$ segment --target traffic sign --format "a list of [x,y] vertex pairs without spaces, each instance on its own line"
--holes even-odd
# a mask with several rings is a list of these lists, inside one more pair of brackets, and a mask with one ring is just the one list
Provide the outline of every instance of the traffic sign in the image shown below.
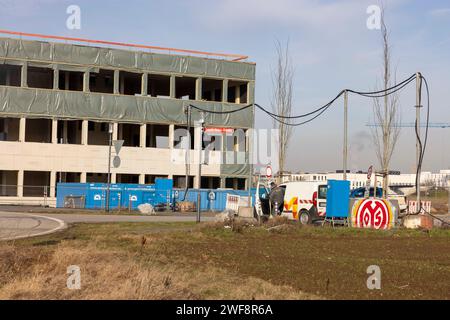
[[210,191],[208,195],[209,200],[211,201],[215,200],[216,196],[215,192],[211,191]]
[[120,166],[121,162],[121,160],[119,156],[114,156],[113,160],[113,164],[114,168],[118,168]]
[[115,140],[112,142],[115,149],[116,155],[118,155],[123,145],[124,141],[125,140]]

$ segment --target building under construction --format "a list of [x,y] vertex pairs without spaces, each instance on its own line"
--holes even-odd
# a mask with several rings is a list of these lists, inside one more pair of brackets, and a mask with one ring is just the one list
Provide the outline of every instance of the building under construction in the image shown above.
[[[144,46],[124,49],[106,45],[98,40],[99,46],[83,45],[53,40],[37,41],[14,38],[0,38],[0,203],[31,204],[55,204],[56,183],[61,182],[107,182],[109,140],[125,140],[120,153],[121,165],[111,169],[111,182],[150,184],[158,177],[174,178],[174,187],[184,187],[185,183],[194,188],[223,188],[244,189],[248,187],[248,178],[250,173],[248,131],[253,126],[254,108],[228,114],[204,113],[205,127],[213,129],[216,148],[208,154],[208,159],[219,159],[202,165],[200,178],[197,166],[188,166],[181,160],[186,158],[182,135],[178,129],[187,129],[186,106],[191,104],[210,111],[230,111],[254,102],[255,64],[224,55],[214,58],[198,52],[156,53]],[[202,139],[201,128],[193,125],[186,136],[194,159],[196,146],[208,146]],[[232,133],[235,128],[244,133],[244,139],[238,139]],[[192,112],[192,125],[201,116]],[[222,161],[226,157],[241,161]]]

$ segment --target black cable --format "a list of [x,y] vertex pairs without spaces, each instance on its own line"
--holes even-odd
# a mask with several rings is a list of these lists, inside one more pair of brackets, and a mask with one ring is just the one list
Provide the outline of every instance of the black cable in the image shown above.
[[379,94],[381,93],[390,91],[408,82],[408,83],[412,81],[411,80],[415,78],[416,76],[414,73],[413,75],[401,82],[393,86],[392,87],[377,91],[368,92],[354,91],[356,90],[347,89],[346,91],[357,94],[362,95],[372,95]]
[[191,107],[198,110],[198,111],[205,112],[213,114],[229,114],[241,111],[253,106],[256,104],[251,104],[241,107],[241,108],[228,111],[216,111],[204,109],[191,104],[191,105],[188,106]]
[[348,91],[354,93],[355,93],[362,96],[370,98],[380,98],[388,96],[393,94],[401,90],[415,80],[414,79],[413,77],[412,79],[410,79],[399,87],[392,91],[390,91],[387,89],[389,92],[387,92],[383,94],[374,94],[376,95],[361,93],[357,93],[352,91]]

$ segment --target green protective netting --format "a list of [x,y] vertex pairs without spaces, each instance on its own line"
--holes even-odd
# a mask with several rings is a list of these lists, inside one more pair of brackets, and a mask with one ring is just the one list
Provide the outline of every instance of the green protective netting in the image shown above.
[[60,43],[56,43],[8,38],[0,38],[0,59],[5,57],[10,58],[22,59],[53,63],[63,63],[76,65],[109,68],[132,69],[136,69],[140,71],[172,73],[200,76],[248,80],[255,80],[255,64],[243,62],[235,62],[231,61],[198,57],[174,55],[152,53],[139,51],[134,51]]
[[[186,124],[186,116],[183,110],[189,102],[177,99],[127,96],[120,95],[39,89],[15,87],[0,87],[0,117],[23,116],[29,117],[86,119],[100,121],[143,123],[163,123]],[[252,110],[249,108],[238,112],[227,114],[219,114],[205,113],[205,125],[212,125],[224,127],[243,128],[252,128]],[[195,101],[194,103],[204,109],[216,111],[233,110],[240,107],[237,105],[220,103]],[[192,113],[192,123],[200,117],[197,111]]]

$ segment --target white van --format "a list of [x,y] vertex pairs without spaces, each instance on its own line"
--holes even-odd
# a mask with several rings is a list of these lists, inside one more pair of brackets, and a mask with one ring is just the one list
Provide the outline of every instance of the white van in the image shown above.
[[[324,220],[326,212],[326,205],[327,185],[319,182],[290,182],[282,184],[274,189],[270,190],[258,183],[255,205],[255,211],[257,215],[263,216],[279,214],[293,220],[297,220],[303,224],[310,224],[318,220]],[[274,204],[273,198],[270,200],[272,193],[277,193],[278,199],[279,210],[274,210],[276,206]]]

